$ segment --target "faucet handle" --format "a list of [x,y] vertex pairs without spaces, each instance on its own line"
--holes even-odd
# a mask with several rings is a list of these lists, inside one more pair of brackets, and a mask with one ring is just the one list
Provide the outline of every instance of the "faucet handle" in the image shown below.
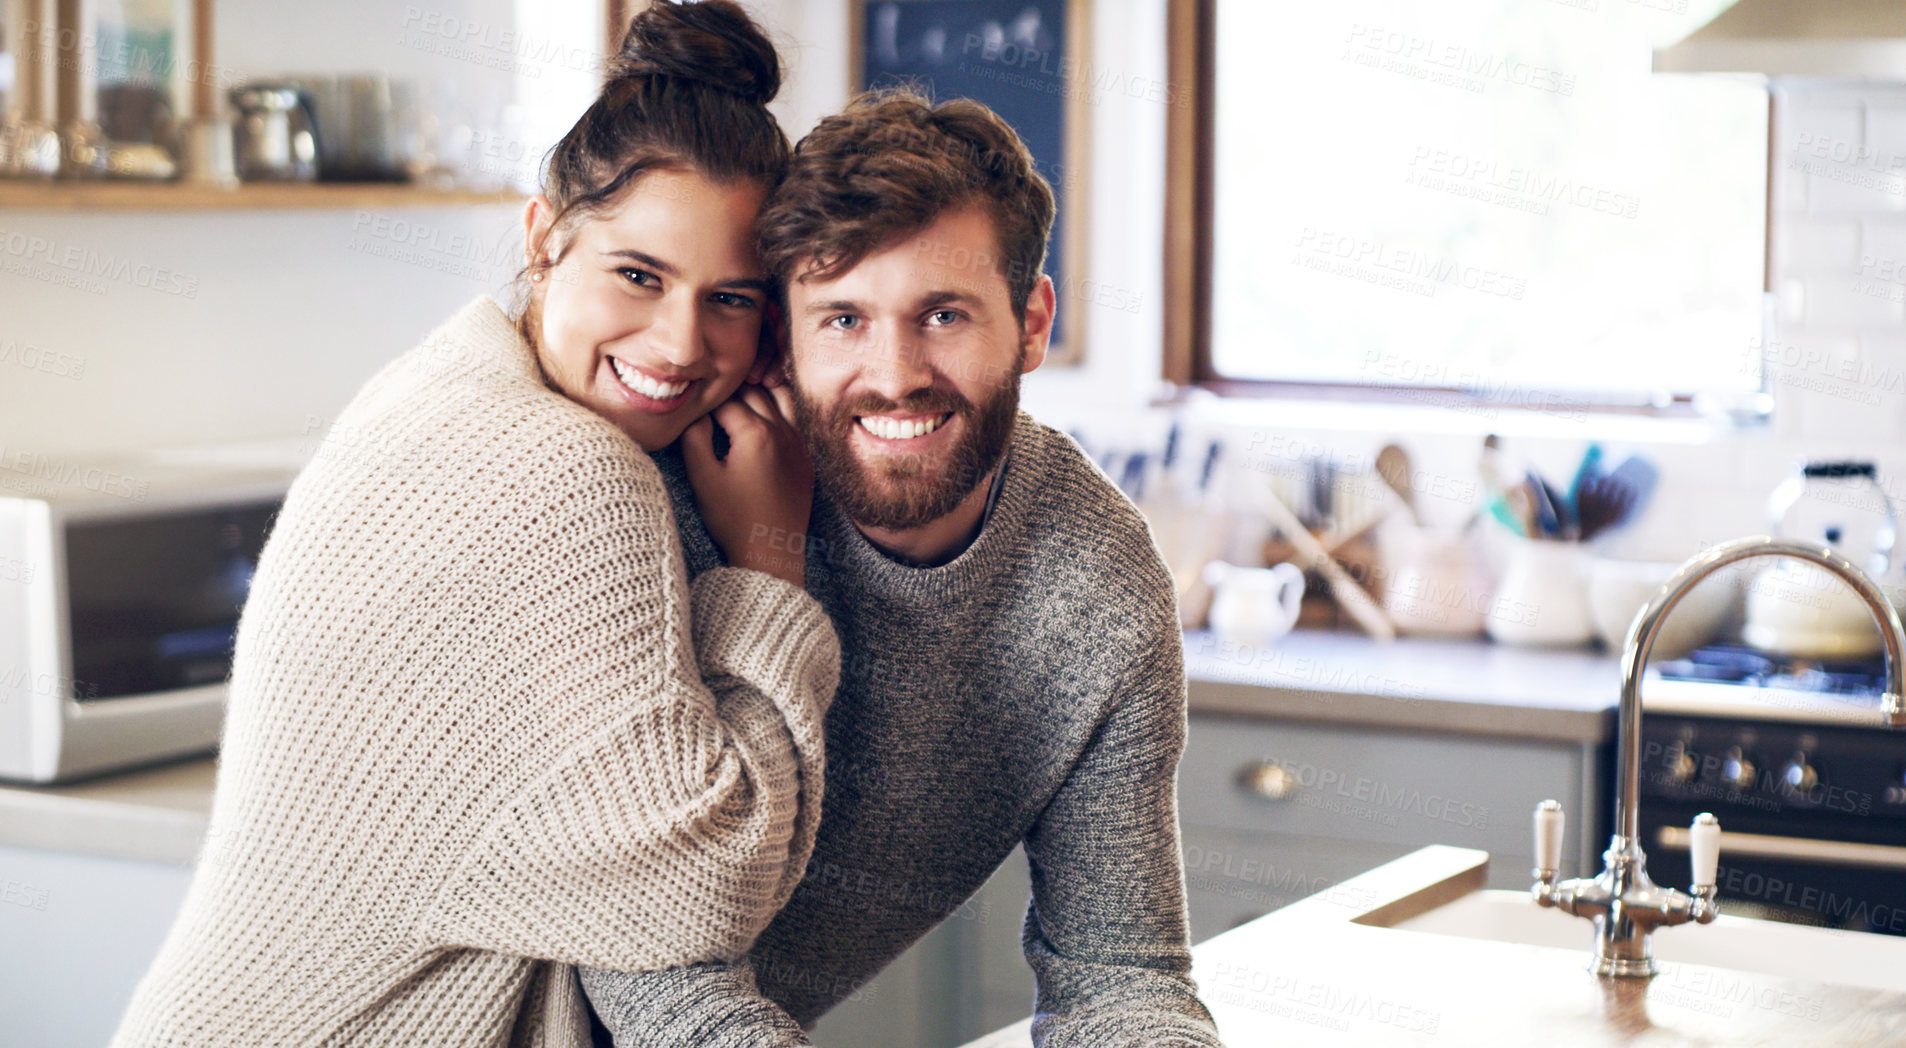
[[1538,880],[1546,881],[1552,879],[1559,867],[1565,823],[1565,815],[1560,803],[1552,799],[1540,801],[1534,812],[1534,837],[1536,866],[1534,874]]
[[1692,884],[1697,894],[1714,888],[1717,880],[1721,830],[1717,818],[1711,813],[1703,812],[1696,816],[1690,825],[1689,838],[1690,863]]

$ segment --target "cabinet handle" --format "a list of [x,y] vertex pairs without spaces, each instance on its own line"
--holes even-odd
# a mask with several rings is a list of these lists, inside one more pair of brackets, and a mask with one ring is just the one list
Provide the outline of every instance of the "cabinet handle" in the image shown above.
[[1261,761],[1246,766],[1239,774],[1239,782],[1246,791],[1265,800],[1276,802],[1287,801],[1296,795],[1299,785],[1296,775],[1280,765],[1269,761]]

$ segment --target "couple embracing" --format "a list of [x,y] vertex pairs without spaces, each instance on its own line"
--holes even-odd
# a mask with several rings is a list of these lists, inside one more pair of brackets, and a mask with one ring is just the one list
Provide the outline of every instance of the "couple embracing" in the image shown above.
[[211,826],[185,906],[121,1025],[115,1046],[330,1045],[804,1045],[812,1022],[952,913],[1023,843],[1033,886],[1022,941],[1037,980],[1035,1040],[1049,1046],[1210,1046],[1219,1043],[1190,979],[1173,780],[1184,737],[1184,683],[1172,588],[1141,518],[1068,439],[1018,411],[1018,377],[1041,363],[1056,305],[1041,271],[1054,197],[1011,128],[979,104],[863,95],[792,148],[765,106],[780,86],[774,47],[735,4],[657,4],[635,19],[602,93],[549,156],[542,192],[528,205],[521,303],[510,314],[480,298],[368,382],[337,423],[377,454],[314,461],[294,484],[265,551],[240,628]]

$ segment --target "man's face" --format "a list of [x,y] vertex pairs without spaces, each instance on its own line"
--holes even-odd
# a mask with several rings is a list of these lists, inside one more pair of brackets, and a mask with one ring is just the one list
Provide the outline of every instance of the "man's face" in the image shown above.
[[949,211],[920,232],[872,254],[832,280],[792,280],[788,289],[791,365],[799,418],[821,486],[849,517],[861,525],[896,530],[918,528],[951,512],[998,465],[1018,411],[1018,377],[1043,361],[1054,305],[1050,280],[1042,277],[1028,304],[1024,326],[1015,318],[993,222],[982,206]]

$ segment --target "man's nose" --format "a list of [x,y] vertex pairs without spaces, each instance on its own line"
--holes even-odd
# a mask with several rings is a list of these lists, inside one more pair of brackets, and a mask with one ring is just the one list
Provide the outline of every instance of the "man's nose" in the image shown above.
[[916,340],[901,335],[878,340],[861,376],[864,387],[897,403],[914,393],[933,385],[933,373],[923,349]]

